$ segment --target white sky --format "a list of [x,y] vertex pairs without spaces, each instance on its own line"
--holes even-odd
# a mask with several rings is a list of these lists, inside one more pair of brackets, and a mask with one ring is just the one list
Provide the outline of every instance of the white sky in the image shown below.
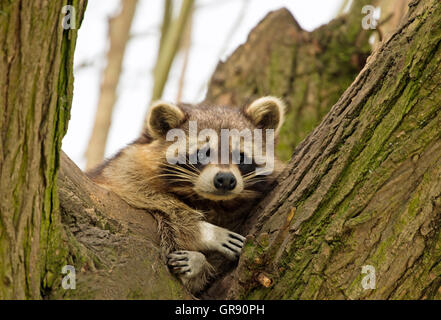
[[[309,31],[332,20],[343,0],[249,0],[245,16],[231,39],[227,40],[230,30],[242,8],[243,0],[196,0],[197,9],[193,19],[193,27],[192,42],[183,95],[183,101],[193,103],[204,99],[206,85],[219,60],[223,60],[245,41],[250,30],[270,11],[285,7],[292,13],[303,28]],[[113,119],[106,147],[106,157],[110,156],[129,143],[139,135],[151,95],[152,85],[152,69],[155,63],[159,39],[159,28],[162,16],[163,0],[140,0],[131,31],[134,35],[128,44],[123,64],[123,70],[118,89],[118,99],[114,110]],[[75,77],[73,103],[68,131],[64,139],[62,148],[79,167],[84,169],[85,163],[84,154],[92,128],[98,99],[101,73],[105,65],[107,45],[107,19],[119,10],[119,0],[89,0],[85,16],[80,30],[76,48],[74,73]],[[179,56],[173,66],[163,96],[163,100],[175,102],[182,60]],[[228,44],[226,52],[223,56],[219,56],[226,42]],[[88,66],[77,67],[84,64]]]

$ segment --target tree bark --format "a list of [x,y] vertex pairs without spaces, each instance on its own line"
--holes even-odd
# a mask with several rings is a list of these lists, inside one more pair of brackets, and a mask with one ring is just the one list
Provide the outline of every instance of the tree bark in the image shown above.
[[[395,34],[370,57],[364,69],[318,126],[297,148],[277,186],[255,210],[243,230],[251,234],[234,275],[224,281],[230,287],[227,296],[231,298],[262,299],[441,299],[441,232],[441,71],[441,3],[435,0],[411,1],[408,14]],[[364,289],[362,268],[367,265],[374,267],[376,272],[376,289]]]
[[56,180],[59,163],[61,140],[66,130],[71,104],[73,84],[72,63],[77,29],[63,29],[62,21],[65,16],[61,9],[66,5],[72,5],[76,10],[76,15],[71,13],[78,28],[85,8],[85,0],[63,1],[35,1],[11,0],[0,2],[0,105],[0,124],[1,128],[0,163],[0,299],[40,298],[47,288],[51,287],[58,277],[67,255],[60,242],[61,236],[60,231]]
[[148,212],[130,206],[116,195],[90,181],[82,172],[63,152],[61,158],[61,169],[59,175],[59,187],[62,221],[66,231],[66,243],[69,253],[69,263],[75,267],[77,279],[75,290],[65,290],[60,286],[54,287],[49,297],[53,299],[65,298],[74,299],[186,299],[190,297],[184,290],[179,283],[168,271],[164,259],[158,246],[159,241],[156,222]]

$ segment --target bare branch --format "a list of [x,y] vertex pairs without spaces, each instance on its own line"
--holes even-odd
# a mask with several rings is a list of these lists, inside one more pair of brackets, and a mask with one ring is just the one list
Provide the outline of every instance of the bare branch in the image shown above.
[[180,45],[184,31],[194,4],[194,0],[184,0],[181,7],[179,15],[171,24],[167,29],[163,43],[159,50],[154,71],[154,84],[151,101],[153,101],[161,98],[169,73],[170,69]]
[[192,19],[193,13],[191,13],[186,28],[184,36],[184,40],[182,44],[181,48],[183,55],[183,60],[181,72],[178,85],[178,92],[176,100],[177,102],[181,102],[182,98],[182,96],[185,84],[185,77],[188,65],[190,51],[191,47],[192,29]]
[[86,160],[87,158],[86,168],[89,169],[94,167],[102,161],[104,157],[106,143],[111,121],[114,105],[116,101],[116,92],[122,68],[122,64],[126,46],[129,39],[130,31],[138,0],[122,0],[122,8],[119,15],[109,19],[109,38],[110,46],[107,55],[107,65],[104,71],[103,76],[100,95],[93,129],[86,152]]

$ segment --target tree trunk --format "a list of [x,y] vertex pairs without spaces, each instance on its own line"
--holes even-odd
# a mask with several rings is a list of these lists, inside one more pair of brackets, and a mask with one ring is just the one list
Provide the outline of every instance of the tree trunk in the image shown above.
[[[224,281],[231,288],[226,296],[231,298],[262,299],[441,299],[441,138],[441,27],[441,4],[438,0],[411,1],[408,14],[395,34],[370,57],[364,69],[315,130],[297,147],[287,168],[279,180],[279,184],[256,209],[243,229],[253,235],[246,245],[238,267],[232,276]],[[362,274],[363,266],[373,266],[376,276],[375,289],[363,289],[363,280],[368,274]]]
[[1,132],[0,157],[0,299],[40,298],[46,289],[51,287],[60,273],[61,266],[65,264],[67,253],[60,242],[61,238],[56,183],[61,144],[61,140],[66,131],[71,103],[73,86],[72,65],[77,29],[63,29],[62,20],[66,16],[61,9],[66,5],[72,5],[76,10],[76,15],[70,12],[78,28],[85,8],[85,0],[65,1],[35,1],[11,0],[0,2],[0,107],[0,120]]

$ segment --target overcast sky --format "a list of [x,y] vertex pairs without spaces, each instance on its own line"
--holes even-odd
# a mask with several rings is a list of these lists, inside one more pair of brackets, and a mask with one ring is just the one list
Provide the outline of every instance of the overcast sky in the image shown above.
[[[193,36],[182,101],[193,103],[203,99],[207,83],[219,60],[223,60],[245,41],[250,30],[270,11],[285,7],[291,12],[303,28],[310,31],[334,18],[343,0],[249,0],[241,23],[235,30],[232,39],[227,38],[243,5],[243,0],[196,0],[197,7],[193,20]],[[123,70],[118,89],[118,97],[113,116],[112,124],[106,148],[106,157],[110,156],[138,136],[142,126],[142,121],[148,106],[152,89],[152,69],[155,63],[159,39],[158,29],[161,23],[163,0],[139,0],[139,2],[131,32],[133,36],[128,44],[123,64]],[[119,10],[119,0],[89,0],[77,42],[74,73],[75,77],[73,103],[68,131],[63,141],[63,149],[82,170],[85,164],[84,154],[92,128],[98,99],[101,74],[105,64],[107,45],[107,19]],[[174,64],[162,100],[175,102],[182,61],[179,56]]]

